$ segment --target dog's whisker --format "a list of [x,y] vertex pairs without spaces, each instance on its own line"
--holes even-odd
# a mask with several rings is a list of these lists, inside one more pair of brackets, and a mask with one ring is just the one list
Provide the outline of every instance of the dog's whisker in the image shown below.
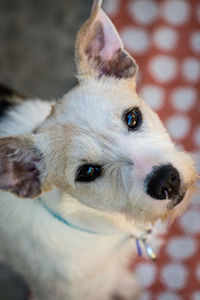
[[168,192],[168,190],[164,189],[163,191],[165,195],[165,198],[168,199],[169,199]]

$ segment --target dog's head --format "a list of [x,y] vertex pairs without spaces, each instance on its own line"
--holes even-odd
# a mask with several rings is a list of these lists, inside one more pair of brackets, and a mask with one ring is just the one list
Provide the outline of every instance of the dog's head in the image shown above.
[[92,15],[79,31],[76,44],[76,57],[79,85],[69,92],[54,106],[50,115],[32,136],[10,137],[0,139],[0,188],[13,192],[22,197],[36,197],[42,192],[55,187],[70,194],[84,204],[97,209],[101,210],[122,212],[136,220],[151,221],[171,215],[175,216],[183,211],[191,196],[196,175],[192,159],[184,152],[177,151],[159,118],[137,94],[135,89],[136,81],[137,66],[134,60],[125,50],[122,42],[115,28],[98,4],[94,7]]

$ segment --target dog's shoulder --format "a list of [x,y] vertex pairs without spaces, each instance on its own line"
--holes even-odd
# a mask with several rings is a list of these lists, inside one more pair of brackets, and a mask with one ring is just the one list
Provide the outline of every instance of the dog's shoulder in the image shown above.
[[54,103],[53,101],[45,101],[37,98],[33,99],[28,98],[16,91],[5,85],[0,83],[0,136],[12,135],[28,133],[33,132],[35,128],[39,126],[45,119],[49,115],[51,108]]

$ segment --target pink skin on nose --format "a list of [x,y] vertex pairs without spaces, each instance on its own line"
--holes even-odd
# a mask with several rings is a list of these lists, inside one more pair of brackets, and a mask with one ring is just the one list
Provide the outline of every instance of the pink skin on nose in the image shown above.
[[143,158],[139,159],[133,159],[133,168],[134,172],[136,175],[138,180],[143,181],[145,180],[146,176],[152,172],[152,168],[154,165],[154,164],[150,158]]

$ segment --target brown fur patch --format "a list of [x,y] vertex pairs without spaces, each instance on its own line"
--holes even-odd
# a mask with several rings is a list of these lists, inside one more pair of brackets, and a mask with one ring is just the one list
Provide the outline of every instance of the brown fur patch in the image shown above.
[[93,13],[91,17],[87,20],[78,33],[76,41],[75,49],[75,53],[76,63],[78,71],[79,76],[91,75],[99,77],[103,76],[112,76],[121,79],[121,78],[133,80],[131,79],[135,77],[137,70],[137,65],[132,57],[122,48],[120,48],[115,52],[110,60],[106,60],[99,54],[105,45],[105,39],[103,27],[100,21],[95,22],[96,17],[98,13],[98,7]]
[[135,75],[137,70],[137,66],[132,57],[123,49],[119,49],[115,52],[110,60],[104,60],[100,55],[100,51],[104,48],[105,44],[105,39],[102,24],[98,21],[94,26],[94,30],[93,35],[88,44],[85,50],[85,54],[87,58],[89,64],[95,69],[96,69],[100,77],[104,75],[107,76],[113,76],[117,78],[130,78]]
[[110,76],[114,76],[117,78],[130,78],[134,76],[137,70],[137,67],[132,58],[127,54],[125,50],[119,49],[118,50],[114,55],[111,60],[103,62],[104,61],[100,60],[101,70],[101,74],[104,75]]
[[11,192],[20,197],[27,198],[33,198],[37,196],[41,193],[41,189],[40,172],[39,165],[42,159],[41,155],[38,150],[34,148],[29,139],[23,139],[12,137],[0,138],[0,189]]

